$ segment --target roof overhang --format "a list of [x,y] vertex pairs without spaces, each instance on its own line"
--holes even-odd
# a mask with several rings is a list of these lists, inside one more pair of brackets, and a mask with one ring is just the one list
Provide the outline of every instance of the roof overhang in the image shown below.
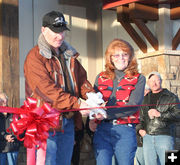
[[103,9],[108,9],[113,8],[118,6],[127,4],[140,1],[141,0],[103,0]]
[[150,5],[151,7],[151,5],[166,4],[180,4],[180,1],[178,0],[102,0],[103,4],[103,9],[115,9],[119,6],[120,6],[136,2],[138,3]]
[[[130,23],[134,23],[139,30],[140,30],[143,35],[148,41],[151,44],[155,51],[159,51],[159,43],[157,37],[151,31],[151,30],[146,24],[147,21],[158,21],[159,19],[159,14],[158,9],[161,7],[160,4],[169,4],[170,8],[170,19],[173,20],[180,19],[180,0],[102,0],[103,4],[103,9],[106,9],[115,10],[117,14],[117,21],[121,23],[121,25],[127,32],[142,51],[142,52],[147,53],[147,44],[142,37]],[[173,38],[172,43],[172,49],[175,51],[180,43],[180,27],[179,29]]]

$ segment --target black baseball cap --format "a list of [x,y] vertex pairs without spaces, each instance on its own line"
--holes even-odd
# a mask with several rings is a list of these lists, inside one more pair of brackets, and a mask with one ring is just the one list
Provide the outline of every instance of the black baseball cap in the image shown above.
[[44,15],[43,19],[42,24],[43,27],[47,27],[50,28],[53,32],[58,33],[65,31],[65,30],[69,30],[69,28],[67,28],[67,22],[65,20],[64,15],[60,12],[56,11],[52,11]]

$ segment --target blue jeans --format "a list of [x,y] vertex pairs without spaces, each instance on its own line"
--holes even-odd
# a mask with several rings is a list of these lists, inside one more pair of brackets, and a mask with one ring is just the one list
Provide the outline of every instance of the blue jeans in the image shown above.
[[94,136],[93,144],[95,152],[96,161],[96,165],[112,165],[112,159],[113,155],[115,156],[116,164],[119,165],[134,165],[134,158],[137,146],[136,135],[135,126],[136,125],[132,124],[128,126],[127,124],[114,125],[110,123],[107,123],[103,122],[99,125],[98,126]]
[[63,127],[64,133],[62,132],[56,132],[55,136],[51,136],[53,135],[53,132],[49,132],[49,137],[47,140],[46,160],[46,165],[70,165],[71,163],[71,159],[73,150],[74,142],[74,123],[73,119],[68,119],[64,118],[63,121]]
[[16,165],[17,163],[18,151],[13,152],[1,153],[0,154],[0,165],[6,165],[6,162],[8,162],[8,165]]
[[164,135],[150,135],[146,134],[143,138],[143,148],[145,164],[148,165],[155,165],[159,164],[158,161],[159,161],[161,165],[164,165],[165,163],[165,151],[168,150],[173,150],[174,148],[174,140],[172,136]]
[[13,151],[15,152],[7,152],[7,155],[8,165],[16,165],[17,163],[18,151]]
[[7,157],[6,153],[0,153],[0,165],[6,165]]
[[144,157],[143,152],[143,147],[137,147],[136,153],[135,157],[136,165],[145,165]]

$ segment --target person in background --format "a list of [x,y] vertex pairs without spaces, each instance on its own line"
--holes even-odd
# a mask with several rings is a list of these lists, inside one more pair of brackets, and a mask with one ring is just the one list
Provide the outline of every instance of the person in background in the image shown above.
[[[77,59],[79,53],[68,43],[65,40],[66,31],[69,31],[64,16],[61,12],[57,11],[51,11],[44,15],[42,22],[41,33],[38,39],[38,43],[35,47],[31,49],[26,58],[24,65],[24,73],[26,84],[26,97],[31,97],[36,98],[38,102],[38,106],[40,106],[45,102],[49,103],[49,105],[57,110],[67,110],[63,115],[59,127],[55,129],[56,133],[53,137],[54,132],[49,132],[49,137],[47,141],[46,159],[45,161],[46,165],[70,165],[71,161],[74,143],[74,123],[79,130],[83,129],[82,128],[82,115],[88,115],[90,111],[89,110],[77,112],[68,112],[68,110],[82,108],[86,108],[89,106],[83,101],[79,98],[87,99],[86,93],[94,91],[90,83],[87,79],[87,75],[85,70]],[[43,162],[37,152],[37,157],[36,164]]]
[[82,123],[83,126],[81,130],[79,130],[75,128],[75,141],[74,145],[72,158],[71,163],[73,165],[79,165],[80,161],[80,156],[81,146],[81,142],[84,136],[84,123]]
[[[137,139],[137,148],[135,156],[135,159],[136,165],[145,165],[143,153],[143,141],[142,137],[138,134],[138,131],[136,135]],[[150,89],[146,84],[144,92],[144,96],[146,96],[150,91]],[[136,126],[136,130],[139,130],[139,126],[141,125],[137,124]]]
[[139,134],[143,139],[143,151],[145,163],[147,165],[155,165],[159,164],[164,165],[165,163],[165,152],[168,150],[173,150],[174,148],[174,141],[173,134],[175,126],[175,122],[179,122],[180,120],[180,105],[175,103],[179,103],[178,97],[167,89],[162,88],[162,80],[161,76],[158,72],[154,71],[148,75],[148,86],[149,86],[151,90],[144,98],[143,104],[146,105],[150,105],[148,106],[141,106],[140,109],[140,124],[137,131]]
[[135,125],[139,122],[139,113],[137,105],[139,105],[142,103],[144,95],[145,77],[138,72],[137,66],[137,62],[134,54],[134,50],[128,42],[121,39],[114,39],[108,46],[105,53],[105,71],[100,73],[96,78],[94,88],[97,91],[102,93],[104,101],[107,102],[106,106],[119,106],[116,108],[109,108],[106,110],[107,116],[106,120],[99,113],[95,118],[101,121],[90,120],[89,124],[90,130],[95,131],[94,135],[93,142],[95,153],[96,161],[97,165],[111,165],[113,154],[117,165],[134,165],[134,159],[137,146]]
[[[8,165],[15,165],[17,164],[18,150],[19,152],[20,143],[14,135],[7,132],[6,129],[9,128],[10,124],[11,116],[12,118],[11,114],[7,113],[3,112],[5,113],[0,113],[0,165],[6,165],[8,162]],[[5,93],[0,92],[0,106],[7,106],[8,104],[8,98]]]

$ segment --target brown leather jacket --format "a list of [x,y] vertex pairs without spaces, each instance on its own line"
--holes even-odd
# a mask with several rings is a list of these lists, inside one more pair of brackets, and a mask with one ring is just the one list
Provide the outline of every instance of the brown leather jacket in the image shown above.
[[[68,110],[80,107],[79,97],[85,99],[86,99],[86,93],[94,90],[91,85],[87,79],[87,75],[85,70],[82,66],[77,59],[78,53],[74,54],[70,59],[70,69],[74,85],[74,89],[75,97],[64,91],[65,86],[64,81],[63,74],[60,62],[56,57],[51,54],[48,55],[41,50],[45,48],[43,48],[40,43],[30,50],[26,58],[24,65],[24,70],[26,93],[26,97],[32,97],[37,99],[40,107],[44,102],[49,103],[52,108],[59,110]],[[76,129],[81,129],[82,121],[82,117],[79,112],[74,114]]]

